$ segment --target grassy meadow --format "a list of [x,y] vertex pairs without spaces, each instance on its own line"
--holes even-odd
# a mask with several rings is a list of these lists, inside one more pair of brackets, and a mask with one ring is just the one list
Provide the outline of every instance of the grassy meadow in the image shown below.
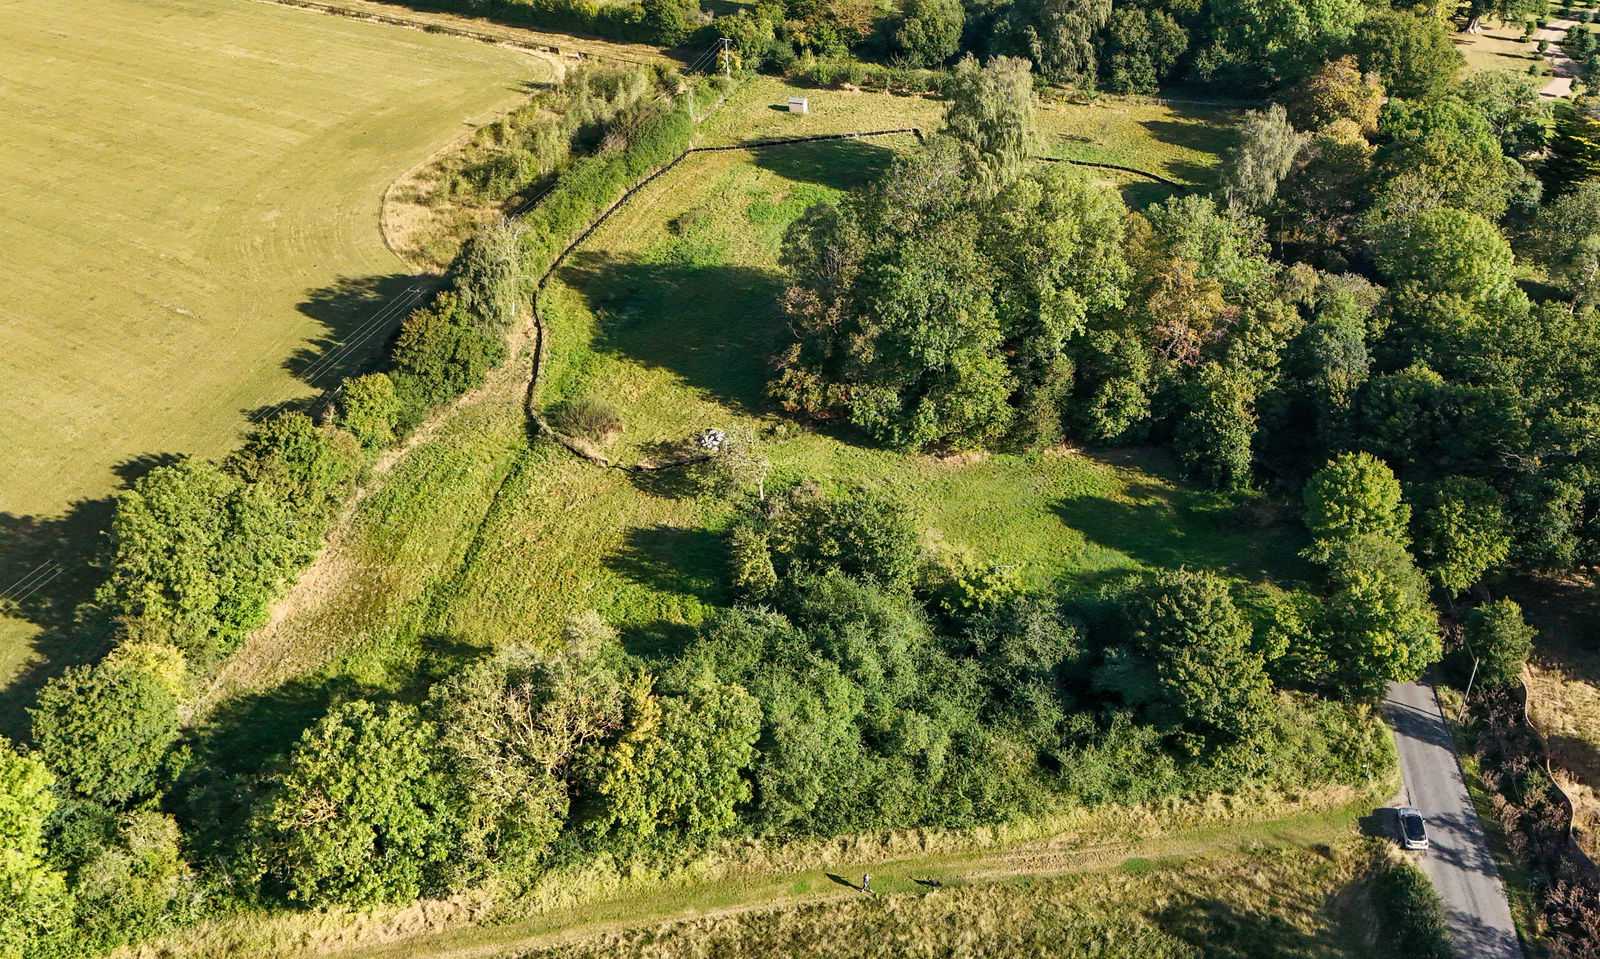
[[[771,416],[763,394],[769,359],[783,332],[776,255],[784,230],[808,205],[863,183],[913,140],[907,136],[694,155],[634,197],[566,263],[542,298],[550,345],[539,400],[548,409],[584,396],[606,400],[624,411],[625,430],[605,453],[625,464],[707,428],[746,424],[764,436],[778,482],[805,479],[833,486],[862,484],[889,491],[915,509],[931,543],[963,548],[993,563],[1012,565],[1033,585],[1062,580],[1087,588],[1141,566],[1205,565],[1270,588],[1299,578],[1295,530],[1240,526],[1226,502],[1182,488],[1161,456],[1140,451],[1093,456],[1071,449],[939,459],[877,449],[845,433],[804,429]],[[712,607],[729,600],[721,535],[733,507],[680,472],[641,474],[595,467],[550,444],[530,444],[522,409],[526,356],[498,375],[480,398],[453,413],[387,473],[275,617],[222,671],[209,702],[246,690],[269,700],[336,683],[404,690],[428,679],[435,665],[468,649],[556,637],[569,615],[593,608],[621,629],[627,646],[642,654],[671,654]],[[742,87],[701,132],[704,145],[842,130],[936,124],[937,101],[840,91],[814,96],[812,114],[799,118],[771,109],[794,88],[759,78]],[[249,708],[250,695],[223,711]],[[298,692],[270,692],[287,681]]]
[[[177,453],[219,454],[232,446],[248,413],[326,387],[387,332],[386,316],[366,325],[381,305],[412,285],[408,270],[386,247],[377,225],[384,188],[405,170],[527,95],[526,83],[550,79],[549,64],[528,54],[465,40],[241,0],[91,0],[85,3],[7,0],[0,46],[7,106],[0,151],[0,254],[14,266],[10,293],[0,305],[0,404],[7,412],[7,442],[0,447],[0,594],[30,570],[92,536],[105,511],[88,505],[164,456]],[[0,686],[34,655],[38,623],[6,618],[0,621]]]
[[1201,860],[1128,858],[1118,868],[1098,873],[1057,878],[1027,876],[968,884],[956,878],[936,887],[874,877],[874,893],[784,909],[720,912],[652,927],[610,932],[578,942],[498,953],[519,959],[746,957],[802,954],[827,959],[854,957],[936,957],[957,955],[979,959],[1016,959],[1066,955],[1106,959],[1189,959],[1202,956],[1367,957],[1384,955],[1380,927],[1371,920],[1375,894],[1365,876],[1363,846],[1351,842],[1321,855],[1304,849],[1274,848]]
[[1466,59],[1466,73],[1500,70],[1526,72],[1530,65],[1541,59],[1534,43],[1522,41],[1523,27],[1519,24],[1502,23],[1485,19],[1482,33],[1473,35],[1457,34],[1452,40]]
[[[277,959],[305,955],[361,959],[458,959],[538,955],[559,946],[578,954],[625,954],[645,942],[670,959],[689,943],[714,943],[718,949],[692,955],[737,955],[731,936],[761,944],[757,955],[801,954],[811,932],[850,937],[859,933],[860,875],[870,872],[874,891],[895,904],[898,918],[938,925],[916,900],[927,894],[956,896],[973,922],[986,929],[1037,928],[1018,916],[1014,900],[1049,910],[1052,903],[1077,902],[1058,934],[1076,938],[1137,911],[1127,927],[1147,945],[1163,943],[1160,911],[1202,882],[1212,888],[1206,910],[1233,919],[1216,931],[1247,936],[1280,935],[1291,956],[1386,955],[1365,885],[1372,847],[1357,837],[1361,818],[1393,792],[1399,781],[1393,770],[1363,790],[1335,786],[1289,795],[1246,789],[1237,794],[1132,807],[1074,808],[1049,817],[969,830],[915,829],[784,842],[729,840],[679,862],[636,863],[625,870],[605,861],[558,868],[485,923],[486,901],[471,894],[395,907],[291,913],[253,912],[195,926],[126,954],[125,959]],[[753,917],[761,928],[743,928],[741,917]],[[1062,940],[1081,949],[1093,943]]]

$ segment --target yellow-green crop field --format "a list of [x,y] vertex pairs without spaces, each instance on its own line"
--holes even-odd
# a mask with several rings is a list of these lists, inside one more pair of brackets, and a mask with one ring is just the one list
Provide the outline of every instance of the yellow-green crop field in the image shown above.
[[[384,339],[385,323],[364,326],[383,302],[412,285],[408,269],[385,245],[378,226],[383,192],[401,173],[525,96],[528,83],[550,79],[548,63],[509,48],[241,0],[0,0],[0,104],[0,253],[11,272],[0,308],[0,403],[6,426],[0,464],[0,592],[31,566],[37,517],[57,517],[77,501],[102,497],[152,457],[175,453],[218,454],[233,445],[249,411],[310,393],[332,381],[360,352]],[[0,684],[32,656],[29,624],[0,618]]]

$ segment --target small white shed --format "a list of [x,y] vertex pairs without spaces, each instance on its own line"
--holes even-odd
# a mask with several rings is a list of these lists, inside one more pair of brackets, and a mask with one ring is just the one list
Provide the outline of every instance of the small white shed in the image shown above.
[[809,112],[809,106],[807,98],[797,97],[792,97],[787,100],[788,112],[793,113],[805,114]]

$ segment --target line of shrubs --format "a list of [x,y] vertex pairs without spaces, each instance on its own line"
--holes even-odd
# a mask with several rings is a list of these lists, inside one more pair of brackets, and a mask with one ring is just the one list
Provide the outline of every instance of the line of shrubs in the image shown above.
[[182,717],[200,678],[212,674],[249,633],[267,621],[271,604],[314,557],[328,527],[380,450],[402,439],[432,411],[477,387],[508,354],[508,338],[529,288],[569,243],[638,179],[682,152],[694,132],[682,100],[718,94],[688,86],[677,96],[637,103],[622,116],[597,152],[573,163],[539,206],[521,221],[496,223],[470,238],[453,264],[444,289],[406,318],[392,342],[385,369],[348,379],[320,418],[298,410],[276,414],[251,432],[237,451],[218,462],[190,457],[154,469],[118,495],[104,561],[106,580],[80,615],[83,628],[110,636],[115,648],[99,665],[74,667],[44,686],[33,712],[33,747],[26,753],[0,741],[0,956],[82,955],[117,947],[214,910],[237,897],[185,866],[185,851],[193,842],[163,810],[166,791],[195,770],[182,739]]
[[592,152],[618,117],[644,99],[666,92],[661,86],[673,77],[666,70],[589,62],[569,71],[555,87],[542,91],[502,119],[479,128],[467,145],[443,160],[433,188],[418,199],[430,205],[449,200],[477,205],[500,203],[557,172],[575,156]]
[[1397,854],[1392,846],[1381,846],[1375,854],[1373,877],[1386,935],[1394,942],[1404,944],[1405,954],[1420,959],[1449,959],[1453,955],[1452,942],[1447,926],[1443,901],[1427,877],[1417,865]]

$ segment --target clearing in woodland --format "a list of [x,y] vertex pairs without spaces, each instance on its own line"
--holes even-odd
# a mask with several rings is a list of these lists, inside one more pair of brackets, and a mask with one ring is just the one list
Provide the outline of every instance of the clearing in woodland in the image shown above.
[[[1092,457],[1071,449],[939,459],[876,448],[844,433],[805,429],[774,418],[763,389],[783,328],[778,250],[784,231],[809,205],[866,182],[912,139],[902,136],[694,155],[637,194],[572,256],[543,294],[549,350],[539,398],[548,409],[581,398],[603,400],[623,410],[624,426],[605,454],[627,464],[704,429],[746,426],[764,435],[778,482],[872,485],[912,507],[930,539],[1018,569],[1035,586],[1061,579],[1086,587],[1137,568],[1188,565],[1219,569],[1265,590],[1299,579],[1298,530],[1239,523],[1229,502],[1181,487],[1161,455],[1140,452]],[[530,444],[523,409],[524,357],[396,464],[334,538],[334,546],[258,634],[225,665],[208,699],[214,706],[235,692],[255,693],[223,711],[261,719],[259,698],[287,697],[286,747],[323,689],[353,684],[405,689],[433,674],[429,666],[481,647],[557,637],[568,615],[593,608],[619,628],[634,652],[669,656],[711,607],[731,600],[722,532],[733,506],[680,471],[646,474],[599,468],[549,443]],[[774,111],[793,87],[758,79],[742,87],[702,130],[702,145],[873,128],[938,125],[939,102],[849,92],[817,93],[808,117]],[[1176,174],[1206,169],[1200,144],[1226,142],[1223,125],[1148,106],[1139,118],[1089,105],[1049,109],[1040,126],[1056,142],[1073,130],[1083,141],[1146,130],[1146,160]],[[1102,129],[1070,117],[1100,117],[1116,118]]]
[[[178,453],[218,454],[232,447],[248,413],[325,388],[382,339],[404,313],[380,307],[414,285],[410,272],[386,247],[377,225],[385,187],[408,168],[526,96],[529,83],[549,81],[551,65],[527,52],[242,0],[96,0],[77,4],[8,0],[0,40],[7,132],[0,139],[0,253],[13,268],[11,292],[0,307],[0,407],[7,411],[7,441],[0,449],[0,592],[60,551],[59,538],[96,525],[104,510],[88,504],[160,457]],[[0,685],[32,656],[33,624],[0,618]],[[77,523],[55,520],[70,508],[82,515]]]

